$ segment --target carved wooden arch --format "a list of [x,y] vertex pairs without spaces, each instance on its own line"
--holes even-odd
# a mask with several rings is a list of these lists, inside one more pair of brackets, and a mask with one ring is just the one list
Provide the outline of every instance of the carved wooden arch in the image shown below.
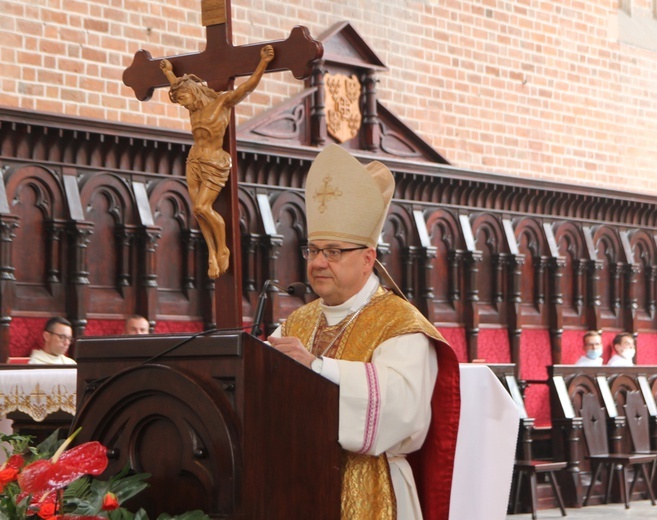
[[548,246],[544,231],[540,223],[534,218],[518,218],[514,220],[514,231],[519,253],[526,256],[522,268],[522,282],[520,286],[521,297],[523,303],[530,303],[536,306],[537,310],[540,309],[539,305],[545,303],[545,280],[546,258],[548,254]]
[[64,191],[59,175],[55,171],[39,166],[29,165],[9,168],[5,174],[6,194],[13,215],[18,216],[18,224],[14,231],[11,265],[14,269],[14,278],[22,283],[16,286],[12,313],[31,312],[65,313],[65,290],[66,274],[65,270],[66,246],[65,224],[69,214]]
[[306,281],[305,262],[299,248],[307,243],[307,231],[305,213],[305,200],[299,192],[285,191],[270,195],[270,203],[277,233],[282,237],[282,243],[276,245],[276,256],[270,277],[288,283],[294,281]]
[[239,221],[241,234],[258,235],[262,234],[264,231],[262,220],[258,206],[255,190],[247,188],[241,186],[238,191]]
[[180,223],[181,228],[186,230],[199,229],[197,221],[193,214],[193,207],[185,181],[179,178],[158,178],[157,180],[149,181],[147,189],[150,206],[154,221],[156,221],[161,211],[161,202],[168,199],[175,203],[175,220]]
[[[439,208],[437,209],[430,209],[425,211],[425,217],[427,228],[432,245],[436,246],[436,238],[444,242],[448,251],[461,250],[465,250],[465,242],[461,230],[457,215],[452,211],[447,209]],[[437,234],[436,230],[441,230]]]
[[139,224],[135,200],[130,186],[128,180],[121,176],[113,173],[103,172],[91,172],[83,176],[78,182],[82,206],[85,212],[85,218],[90,210],[93,198],[98,195],[101,195],[107,199],[108,205],[108,212],[112,217],[116,224],[129,225],[135,225]]
[[652,393],[656,400],[657,400],[657,372],[656,374],[652,374],[648,376],[648,383]]
[[[136,279],[137,268],[134,251],[134,241],[139,224],[135,200],[127,180],[116,174],[104,172],[89,172],[79,180],[80,198],[85,220],[93,223],[93,233],[88,237],[86,269],[88,273],[88,283],[90,291],[88,313],[111,314],[121,314],[125,312],[127,300],[131,306],[135,288],[132,281]],[[96,291],[100,297],[93,296]]]
[[507,290],[506,279],[504,275],[506,262],[505,258],[509,251],[507,242],[502,228],[502,224],[497,216],[489,213],[474,213],[470,219],[475,245],[475,249],[482,252],[482,259],[479,269],[479,293],[481,302],[496,305],[502,302]]
[[10,205],[14,207],[19,203],[22,190],[29,188],[34,190],[37,197],[36,206],[46,220],[65,219],[68,213],[64,193],[59,174],[51,169],[36,165],[10,167],[4,174],[6,194]]
[[[600,394],[597,383],[593,376],[580,373],[567,381],[568,392],[572,403],[574,412],[576,416],[581,416],[581,413],[583,397],[587,394],[592,394],[596,396],[600,399]],[[599,406],[605,406],[601,401]]]
[[637,308],[648,316],[654,316],[656,294],[655,296],[654,280],[655,272],[652,267],[657,264],[657,250],[654,238],[645,229],[634,229],[628,233],[631,254],[632,256],[629,262],[639,266],[634,292]]
[[623,249],[616,229],[606,225],[592,227],[593,233],[592,240],[598,260],[605,260],[609,263],[613,263],[626,261]]
[[258,286],[265,277],[260,271],[265,263],[265,257],[262,250],[264,229],[261,214],[257,202],[255,189],[240,186],[238,192],[239,225],[241,238],[242,268],[242,292],[248,298],[249,293],[253,294],[253,302],[249,301],[249,307],[255,302],[255,293],[258,289]]
[[574,260],[584,259],[588,259],[588,252],[586,248],[583,234],[580,226],[570,221],[556,221],[551,225],[555,236],[555,240],[560,256]]
[[[600,283],[598,293],[600,297],[600,310],[610,310],[615,316],[617,322],[620,317],[618,313],[621,307],[622,283],[623,283],[622,274],[620,263],[625,261],[624,252],[616,229],[606,225],[592,227],[593,233],[592,241],[595,249],[596,260],[602,261],[602,270],[599,277]],[[620,326],[619,322],[611,325]]]
[[577,315],[581,314],[585,299],[584,283],[583,278],[585,270],[584,260],[588,260],[588,253],[581,227],[570,221],[558,221],[551,224],[559,256],[565,258],[565,265],[562,271],[562,282],[563,308],[572,311]]
[[389,246],[387,253],[382,259],[389,273],[408,298],[412,300],[417,293],[417,287],[412,273],[416,271],[417,259],[417,249],[420,245],[419,237],[413,216],[406,207],[393,202],[390,207],[381,234],[383,242]]
[[638,380],[635,375],[619,373],[616,375],[609,378],[608,383],[610,387],[612,395],[616,404],[618,413],[620,415],[624,415],[622,406],[626,404],[626,397],[628,392],[633,391],[640,391]]
[[[479,245],[482,232],[486,235],[484,242],[491,253],[509,253],[508,245],[506,241],[501,222],[498,217],[490,213],[475,213],[470,216],[470,221],[475,241]],[[484,250],[478,247],[475,249]]]
[[531,254],[535,258],[548,255],[548,246],[544,231],[541,224],[537,219],[529,217],[518,218],[513,221],[516,240],[519,245],[523,236],[527,236],[526,248]]
[[431,272],[430,286],[433,290],[436,300],[446,302],[460,300],[463,288],[461,287],[463,254],[466,248],[458,216],[450,210],[440,208],[433,210],[425,210],[425,216],[426,224],[431,244],[436,248],[436,257],[434,261],[434,268]]
[[[149,240],[157,239],[157,247],[155,251],[155,270],[158,289],[171,293],[172,290],[184,292],[189,289],[199,286],[199,281],[205,278],[204,271],[206,248],[196,220],[193,214],[193,205],[184,180],[177,178],[162,178],[149,182],[147,192],[154,225],[161,230],[157,237],[148,235]],[[142,247],[149,248],[147,243]]]

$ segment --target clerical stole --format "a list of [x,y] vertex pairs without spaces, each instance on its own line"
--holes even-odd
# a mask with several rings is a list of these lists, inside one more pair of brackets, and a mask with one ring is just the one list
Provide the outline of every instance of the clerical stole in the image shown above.
[[[447,439],[442,439],[438,444],[443,447],[437,452],[432,449],[432,455],[440,458],[429,465],[442,475],[431,481],[440,485],[439,497],[440,505],[433,518],[447,519],[460,405],[458,382],[458,363],[451,363],[450,352],[455,362],[456,356],[432,324],[428,322],[413,305],[380,287],[373,298],[352,322],[349,317],[333,327],[325,327],[326,323],[318,300],[295,311],[282,326],[282,336],[297,336],[311,352],[319,355],[333,342],[326,356],[349,361],[370,362],[374,351],[384,341],[405,334],[422,333],[433,339],[439,354],[439,375],[436,387],[443,376],[451,386],[456,385],[456,390],[441,387],[443,395],[434,390],[432,402],[433,413],[442,413],[440,418],[433,417],[430,431],[436,432],[434,425],[436,418],[440,423],[441,436],[447,431]],[[372,456],[345,451],[342,473],[342,518],[352,520],[396,520],[396,504],[386,455]],[[433,402],[437,397],[448,401],[447,406],[435,407]],[[441,357],[449,359],[444,368],[440,361]],[[316,345],[309,344],[313,338]],[[438,507],[433,503],[428,507]]]

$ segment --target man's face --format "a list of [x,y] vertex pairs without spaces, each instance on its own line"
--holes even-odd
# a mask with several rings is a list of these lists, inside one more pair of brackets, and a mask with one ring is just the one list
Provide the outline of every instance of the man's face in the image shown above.
[[43,350],[48,353],[56,356],[66,354],[72,341],[72,328],[63,324],[58,323],[51,326],[49,330],[43,332],[44,343]]
[[[328,305],[333,306],[343,303],[358,292],[362,288],[372,271],[376,253],[371,247],[342,253],[340,260],[329,262],[321,252],[313,259],[307,259],[307,273],[309,281],[315,293]],[[309,242],[309,247],[320,249],[328,249],[332,248],[349,249],[359,246],[346,242],[322,240]]]
[[597,350],[602,350],[602,338],[598,335],[591,335],[584,338],[584,351]]
[[628,336],[624,336],[619,344],[615,344],[614,347],[616,351],[619,355],[623,355],[626,350],[635,350],[635,343],[633,338]]
[[149,325],[148,321],[144,318],[131,318],[126,321],[125,330],[125,334],[149,334]]

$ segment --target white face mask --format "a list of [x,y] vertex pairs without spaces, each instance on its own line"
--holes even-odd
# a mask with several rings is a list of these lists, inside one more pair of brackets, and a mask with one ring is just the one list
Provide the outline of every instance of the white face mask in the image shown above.
[[624,358],[627,360],[631,360],[634,358],[635,354],[635,349],[625,349],[621,355]]

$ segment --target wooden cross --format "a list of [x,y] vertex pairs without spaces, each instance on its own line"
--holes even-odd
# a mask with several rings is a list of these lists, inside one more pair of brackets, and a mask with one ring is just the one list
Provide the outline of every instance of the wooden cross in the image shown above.
[[[232,36],[230,21],[230,0],[202,0],[202,22],[206,29],[206,49],[199,53],[153,59],[148,51],[142,49],[136,53],[132,64],[124,71],[123,80],[126,85],[134,90],[137,100],[146,101],[152,96],[154,89],[170,86],[159,65],[163,59],[170,60],[176,75],[194,74],[206,82],[211,89],[225,91],[232,87],[233,78],[252,74],[259,62],[261,48],[268,44],[274,48],[275,56],[265,72],[290,70],[297,79],[307,78],[312,71],[312,62],[322,57],[323,49],[321,43],[311,38],[307,29],[300,26],[294,27],[287,39],[235,47],[231,44]],[[230,270],[215,281],[215,322],[217,328],[242,327],[242,285],[238,193],[236,169],[237,159],[234,128],[236,119],[233,112],[223,146],[232,156],[233,171],[226,186],[221,190],[214,209],[222,215],[226,223],[226,243],[231,252]]]

